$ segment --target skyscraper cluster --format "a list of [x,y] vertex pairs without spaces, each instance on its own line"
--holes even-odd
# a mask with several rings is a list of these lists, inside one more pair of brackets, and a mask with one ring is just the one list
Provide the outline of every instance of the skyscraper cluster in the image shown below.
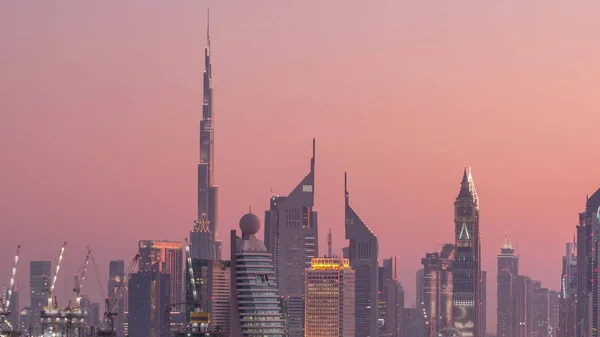
[[[341,257],[332,255],[330,230],[328,255],[319,254],[319,225],[315,202],[316,142],[313,138],[309,171],[287,195],[271,195],[263,223],[250,209],[239,221],[239,230],[230,231],[230,260],[225,260],[221,253],[222,242],[218,239],[217,186],[215,182],[214,119],[210,36],[208,27],[204,60],[202,117],[200,127],[197,199],[197,217],[188,238],[183,242],[160,240],[139,240],[135,258],[128,264],[122,260],[110,261],[108,287],[104,317],[100,318],[100,303],[93,303],[85,296],[81,296],[81,307],[88,325],[98,327],[98,336],[132,337],[205,336],[334,337],[437,337],[442,336],[487,337],[487,272],[482,269],[482,241],[480,222],[480,202],[470,168],[465,168],[454,203],[453,240],[425,254],[421,261],[423,268],[417,272],[416,305],[409,309],[405,304],[406,292],[398,278],[398,256],[380,260],[378,236],[358,213],[359,206],[351,204],[347,173],[344,174],[344,225],[347,244]],[[598,270],[600,242],[600,190],[586,200],[585,211],[579,214],[576,239],[567,244],[562,263],[559,292],[544,287],[519,269],[519,256],[508,235],[497,256],[497,337],[596,337],[600,326]],[[52,261],[31,261],[30,266],[30,306],[22,310],[14,322],[31,336],[83,336],[59,332],[50,317],[55,314],[67,326],[74,322],[53,301],[51,294],[58,269],[52,275]],[[18,290],[10,294],[11,311],[18,311]],[[263,240],[256,237],[262,226],[264,230]]]

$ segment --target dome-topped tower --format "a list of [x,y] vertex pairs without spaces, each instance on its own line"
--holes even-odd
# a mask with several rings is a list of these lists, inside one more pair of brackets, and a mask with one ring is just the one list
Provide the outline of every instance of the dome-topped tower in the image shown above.
[[243,235],[254,235],[259,231],[261,226],[260,221],[260,219],[254,214],[250,212],[241,217],[239,224],[240,230],[241,230]]

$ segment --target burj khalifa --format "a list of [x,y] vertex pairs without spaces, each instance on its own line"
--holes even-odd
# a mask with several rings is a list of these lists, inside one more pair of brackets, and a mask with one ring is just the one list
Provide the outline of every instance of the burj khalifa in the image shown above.
[[221,246],[220,241],[216,239],[217,219],[217,196],[218,188],[214,183],[214,126],[213,103],[212,73],[210,39],[210,23],[208,15],[207,22],[207,44],[205,48],[205,70],[203,74],[203,94],[202,117],[200,124],[200,160],[198,164],[198,208],[197,219],[194,223],[193,231],[190,233],[191,249],[191,258],[210,260],[221,260]]

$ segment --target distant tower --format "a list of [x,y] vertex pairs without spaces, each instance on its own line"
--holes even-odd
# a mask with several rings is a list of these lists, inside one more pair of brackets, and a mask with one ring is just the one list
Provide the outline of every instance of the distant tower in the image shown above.
[[[247,336],[278,337],[284,335],[284,326],[281,318],[282,314],[271,256],[262,242],[256,238],[256,234],[260,229],[260,221],[256,215],[249,213],[243,216],[240,220],[241,237],[237,237],[235,229],[231,231],[231,271],[230,330],[230,336]],[[260,301],[256,301],[260,297]]]
[[267,249],[272,255],[280,297],[285,301],[284,308],[289,337],[304,337],[304,270],[310,267],[312,258],[318,257],[318,215],[314,208],[315,178],[315,139],[313,139],[312,156],[310,163],[310,171],[293,190],[287,197],[273,195],[270,200],[270,209],[265,212],[265,220],[264,241]]
[[209,16],[207,22],[207,44],[205,48],[205,70],[203,76],[203,98],[202,119],[200,123],[200,161],[198,165],[198,208],[197,221],[195,221],[193,230],[190,234],[191,248],[191,252],[192,258],[211,260],[221,256],[221,252],[217,252],[216,249],[221,248],[221,244],[216,244],[217,216],[217,196],[218,188],[214,183],[214,126],[213,103],[212,72],[212,67],[210,59],[211,53],[210,45]]
[[356,319],[356,337],[372,337],[377,336],[378,310],[378,240],[376,236],[361,218],[357,214],[349,204],[349,193],[347,189],[347,176],[345,173],[345,237],[349,240],[348,255],[351,267],[355,270],[356,280],[355,304]]
[[456,248],[454,266],[453,291],[454,313],[454,327],[460,331],[464,337],[483,337],[481,317],[481,249],[479,225],[479,199],[477,195],[471,173],[465,168],[460,190],[454,205],[455,215],[455,234]]
[[42,309],[48,306],[48,299],[47,290],[50,286],[51,274],[51,261],[30,261],[30,293],[32,332],[37,335],[42,334],[41,317],[41,313]]

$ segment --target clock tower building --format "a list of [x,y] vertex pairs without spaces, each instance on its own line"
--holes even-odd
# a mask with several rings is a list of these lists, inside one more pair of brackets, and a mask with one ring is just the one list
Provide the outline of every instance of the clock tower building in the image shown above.
[[453,313],[454,327],[460,331],[464,337],[484,337],[486,333],[482,329],[483,318],[481,286],[481,249],[479,225],[479,201],[470,170],[465,168],[459,193],[454,204],[455,241],[456,247],[454,264],[453,291]]

